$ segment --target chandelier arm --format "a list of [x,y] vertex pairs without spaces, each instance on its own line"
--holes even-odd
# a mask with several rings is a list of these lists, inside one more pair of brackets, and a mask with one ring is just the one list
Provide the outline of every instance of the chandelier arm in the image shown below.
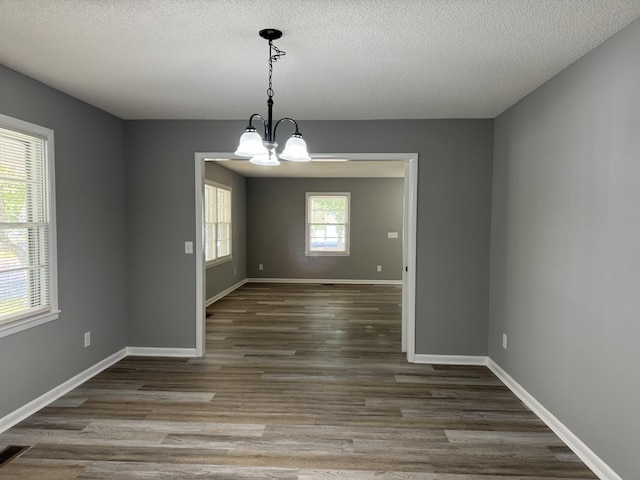
[[279,120],[275,123],[273,134],[275,140],[276,136],[276,132],[277,128],[281,122],[286,121],[288,121],[294,124],[295,130],[294,135],[300,135],[297,122],[293,119],[289,117],[286,117]]
[[[255,113],[249,118],[249,125],[241,137],[239,146],[236,154],[240,156],[251,156],[251,162],[266,165],[278,165],[276,150],[278,146],[276,140],[276,130],[283,121],[291,122],[294,126],[295,131],[286,143],[285,147],[282,153],[284,159],[296,162],[305,162],[310,161],[305,142],[300,134],[297,122],[289,117],[282,118],[274,124],[273,117],[274,92],[273,87],[273,63],[287,54],[272,43],[282,37],[282,32],[278,29],[269,29],[260,30],[259,35],[268,41],[269,54],[268,59],[269,70],[268,75],[267,101],[268,113],[266,118],[259,114]],[[259,136],[252,124],[256,117],[262,122],[264,130],[261,145],[259,143]],[[266,149],[266,153],[262,150]]]
[[249,122],[249,126],[253,128],[252,122],[254,118],[255,117],[256,117],[262,122],[264,131],[265,133],[263,137],[264,138],[266,139],[268,135],[268,125],[264,118],[259,114],[258,113],[254,113],[250,118]]

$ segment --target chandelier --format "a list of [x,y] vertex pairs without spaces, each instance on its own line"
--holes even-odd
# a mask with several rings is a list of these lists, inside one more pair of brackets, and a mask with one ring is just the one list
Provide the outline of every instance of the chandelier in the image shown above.
[[[250,116],[249,123],[240,138],[239,146],[234,154],[241,157],[250,157],[250,162],[259,165],[273,166],[280,164],[278,158],[294,162],[307,162],[311,160],[307,150],[307,146],[298,128],[297,122],[291,118],[286,117],[279,120],[274,125],[272,116],[274,92],[272,86],[273,63],[285,55],[286,53],[275,46],[272,41],[281,38],[282,32],[276,29],[264,29],[259,32],[259,36],[269,41],[269,80],[267,92],[268,98],[267,102],[268,110],[268,116],[266,121],[260,114],[255,113]],[[278,145],[276,139],[276,132],[279,125],[284,121],[291,122],[296,130],[286,143],[283,151],[279,155],[275,152]],[[252,124],[255,117],[262,122],[264,129],[264,136],[260,135]]]

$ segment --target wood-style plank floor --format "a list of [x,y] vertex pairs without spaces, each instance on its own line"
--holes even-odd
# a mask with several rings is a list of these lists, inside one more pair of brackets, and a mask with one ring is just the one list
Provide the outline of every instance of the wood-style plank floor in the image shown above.
[[208,308],[207,356],[197,359],[128,357],[0,436],[0,449],[8,445],[30,445],[30,450],[0,468],[0,479],[133,479],[435,480],[596,479],[578,458],[485,367],[408,364],[400,350],[400,286],[247,284]]

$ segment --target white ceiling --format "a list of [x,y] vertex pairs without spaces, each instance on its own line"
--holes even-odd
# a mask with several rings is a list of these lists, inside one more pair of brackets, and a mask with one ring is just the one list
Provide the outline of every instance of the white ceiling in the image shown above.
[[399,159],[393,160],[371,160],[338,158],[332,157],[320,159],[316,156],[310,163],[302,163],[282,161],[279,166],[260,166],[251,163],[247,160],[227,159],[208,159],[212,161],[218,161],[221,166],[247,177],[282,177],[301,178],[305,177],[336,178],[403,178],[405,174],[405,162]]
[[493,118],[587,52],[640,16],[640,0],[103,0],[0,0],[0,63],[1,63],[125,119],[247,119],[252,112],[266,114],[267,43],[256,34],[262,28],[280,28],[285,35],[275,44],[288,54],[274,65],[275,117],[289,116],[299,120],[330,119]]

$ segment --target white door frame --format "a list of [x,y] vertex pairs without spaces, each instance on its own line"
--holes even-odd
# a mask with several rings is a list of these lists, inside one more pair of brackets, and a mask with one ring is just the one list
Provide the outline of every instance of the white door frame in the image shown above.
[[[390,161],[405,161],[403,211],[403,267],[402,280],[403,284],[402,303],[402,351],[406,352],[408,362],[415,362],[415,327],[417,223],[418,153],[385,153],[371,154],[333,153],[331,154],[315,154],[313,156],[333,158],[345,158],[349,160]],[[205,171],[204,163],[206,158],[235,158],[231,152],[195,152],[195,212],[196,216],[195,229],[196,293],[195,297],[196,307],[196,353],[198,357],[205,355],[205,292],[205,266],[203,246],[204,236],[204,216],[203,206]]]

